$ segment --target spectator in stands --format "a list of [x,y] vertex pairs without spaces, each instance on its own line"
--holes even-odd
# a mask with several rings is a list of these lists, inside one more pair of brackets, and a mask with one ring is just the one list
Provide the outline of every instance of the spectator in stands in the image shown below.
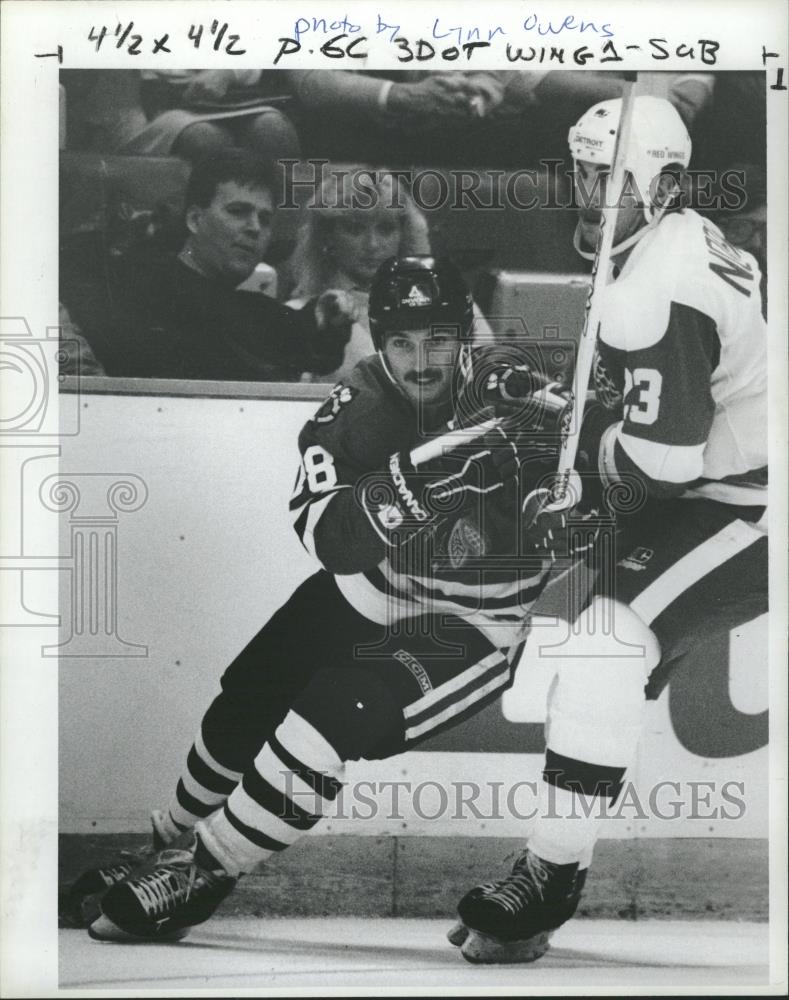
[[344,289],[352,296],[359,313],[340,366],[334,371],[324,375],[305,373],[305,380],[337,381],[346,375],[360,359],[374,352],[367,319],[367,307],[370,282],[380,264],[390,257],[429,253],[430,245],[426,220],[414,203],[403,181],[384,169],[355,166],[343,170],[328,171],[315,198],[305,209],[305,218],[299,233],[296,249],[290,262],[290,269],[297,282],[290,305],[300,305],[329,288]]
[[112,375],[231,380],[295,380],[306,369],[322,372],[333,370],[340,364],[355,313],[351,297],[342,290],[325,290],[296,311],[265,295],[236,289],[262,259],[269,242],[274,208],[274,186],[268,172],[254,159],[238,150],[194,166],[187,189],[185,220],[187,237],[179,254],[157,258],[143,249],[119,258],[115,286],[117,320],[115,348],[107,366]]
[[[766,284],[767,264],[766,241],[767,210],[766,201],[766,164],[767,142],[765,84],[764,73],[759,71],[723,71],[715,74],[714,100],[701,117],[694,138],[694,157],[714,171],[717,179],[712,189],[719,201],[712,215],[731,243],[755,255],[762,273],[763,300],[766,304]],[[735,182],[741,196],[732,198],[732,187]]]
[[[340,159],[363,159],[373,163],[410,164],[453,167],[488,166],[516,169],[546,159],[565,158],[567,129],[591,103],[621,95],[623,74],[614,72],[570,72],[514,69],[492,72],[455,71],[447,73],[420,71],[289,70],[286,74],[300,105],[300,131],[305,154]],[[711,98],[713,74],[641,73],[643,91],[668,98],[678,108],[689,129]]]
[[[611,71],[567,72],[545,70],[535,71],[515,72],[509,75],[504,99],[499,106],[497,113],[509,113],[511,109],[541,105],[553,110],[554,115],[561,111],[560,117],[566,117],[565,111],[574,112],[576,105],[586,109],[591,103],[621,97],[624,80],[624,73]],[[638,92],[664,97],[676,107],[690,131],[698,115],[708,106],[713,93],[714,75],[710,73],[697,73],[643,72],[638,75]],[[568,110],[564,107],[569,104],[573,105]]]
[[105,374],[104,368],[96,357],[90,345],[72,320],[66,307],[60,302],[59,307],[59,354],[58,358],[60,375],[79,376],[101,375]]
[[109,154],[125,152],[127,147],[147,126],[147,119],[141,103],[141,74],[135,70],[61,70],[60,81],[65,91],[66,119],[66,144],[68,149]]
[[694,142],[694,160],[698,155],[710,169],[722,171],[734,164],[755,164],[766,170],[766,114],[765,75],[763,71],[723,71],[714,73],[715,85],[713,99],[699,118],[698,125],[692,137]]
[[460,166],[478,161],[477,152],[487,115],[503,99],[507,72],[480,72],[458,71],[443,73],[420,71],[377,72],[358,70],[289,70],[285,74],[301,106],[294,116],[299,122],[304,156],[315,155],[339,160]]
[[767,239],[766,170],[760,163],[734,163],[727,168],[737,179],[743,193],[731,208],[724,207],[732,198],[731,192],[724,194],[720,183],[712,190],[719,198],[717,211],[713,213],[713,219],[731,244],[750,253],[756,258],[761,274],[761,287],[763,307],[766,315],[768,262],[767,253]]
[[299,156],[298,135],[281,107],[288,100],[282,93],[282,76],[271,71],[218,69],[214,70],[66,70],[60,75],[66,91],[68,148],[124,155],[180,156],[190,161],[218,154],[234,146],[244,148],[268,162]]
[[244,148],[268,163],[299,156],[299,143],[295,127],[281,108],[290,100],[283,92],[283,77],[276,71],[214,69],[210,70],[173,70],[143,71],[142,100],[151,120],[145,132],[134,142],[134,152],[180,156],[191,161],[219,154],[231,146]]

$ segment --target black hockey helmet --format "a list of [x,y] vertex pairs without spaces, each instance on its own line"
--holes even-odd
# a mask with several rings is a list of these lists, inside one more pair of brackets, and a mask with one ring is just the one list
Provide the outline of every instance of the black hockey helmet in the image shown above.
[[381,265],[373,278],[369,299],[369,325],[374,346],[378,351],[383,348],[386,334],[392,331],[428,328],[439,326],[456,327],[459,340],[468,340],[471,335],[473,320],[473,305],[471,295],[459,270],[449,259],[423,255],[390,258]]

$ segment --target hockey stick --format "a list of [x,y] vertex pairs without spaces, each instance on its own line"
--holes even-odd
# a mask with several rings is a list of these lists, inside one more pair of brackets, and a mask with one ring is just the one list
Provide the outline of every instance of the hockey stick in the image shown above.
[[493,418],[471,427],[456,429],[448,432],[413,449],[410,454],[411,464],[416,467],[430,460],[446,454],[458,447],[467,444],[499,425],[502,420],[498,418]]
[[622,107],[596,245],[592,271],[592,281],[586,302],[584,322],[579,344],[570,402],[568,430],[562,437],[556,480],[552,488],[552,500],[547,509],[564,510],[575,502],[570,487],[570,478],[575,466],[587,393],[592,370],[601,321],[602,297],[607,281],[619,205],[625,182],[625,153],[629,143],[637,78],[637,73],[626,73],[622,96]]

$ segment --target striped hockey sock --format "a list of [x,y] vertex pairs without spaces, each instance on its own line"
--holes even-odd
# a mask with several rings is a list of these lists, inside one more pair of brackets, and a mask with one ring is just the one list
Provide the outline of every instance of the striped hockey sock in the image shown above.
[[292,709],[270,741],[266,743],[222,808],[196,826],[206,847],[229,874],[236,876],[250,871],[272,854],[288,847],[316,824],[339,794],[344,765],[333,748],[317,729]]
[[175,836],[187,829],[191,829],[199,820],[207,817],[223,804],[241,779],[241,773],[230,770],[218,762],[206,747],[201,731],[187,755],[187,767],[178,782],[175,793],[165,813],[165,823]]

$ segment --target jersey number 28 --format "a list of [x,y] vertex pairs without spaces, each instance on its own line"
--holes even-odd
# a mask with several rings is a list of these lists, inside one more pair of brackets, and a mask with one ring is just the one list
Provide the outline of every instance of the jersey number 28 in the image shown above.
[[305,480],[311,493],[320,493],[330,490],[336,485],[337,477],[333,456],[319,445],[312,445],[305,450],[302,464],[295,488],[295,495],[299,494],[303,488]]

